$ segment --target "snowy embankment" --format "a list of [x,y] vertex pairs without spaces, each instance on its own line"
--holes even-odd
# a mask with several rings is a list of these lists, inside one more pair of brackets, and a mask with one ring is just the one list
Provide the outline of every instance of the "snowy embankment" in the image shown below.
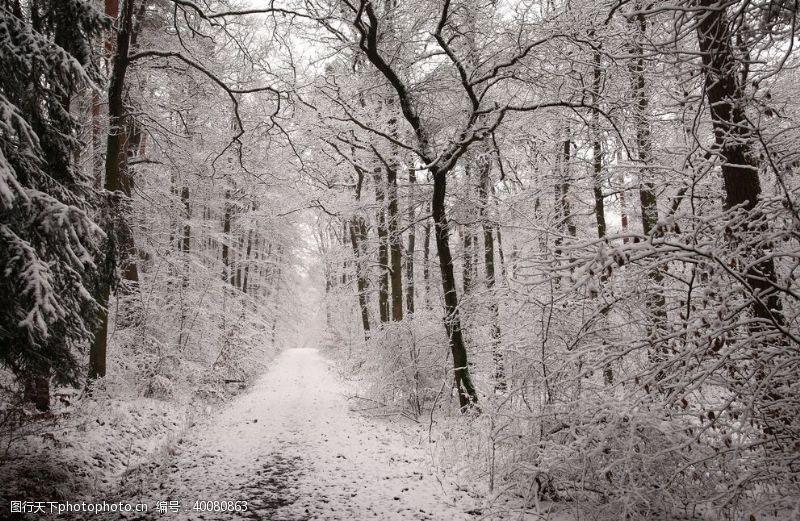
[[[107,500],[126,480],[127,475],[137,473],[141,467],[163,459],[163,455],[171,451],[183,432],[216,407],[223,407],[238,390],[232,385],[202,379],[202,369],[196,365],[185,363],[179,367],[184,376],[171,378],[157,377],[169,384],[168,392],[154,393],[151,378],[132,385],[129,378],[104,379],[95,386],[90,396],[68,387],[54,392],[50,412],[40,413],[12,404],[5,404],[0,411],[0,517],[9,511],[12,501],[45,502],[90,502]],[[41,514],[28,513],[28,519],[41,519]]]
[[60,403],[50,412],[15,428],[8,424],[0,458],[0,500],[6,513],[11,501],[75,501],[95,499],[115,486],[126,471],[169,444],[185,427],[193,409],[177,403],[145,398],[125,400],[103,397],[79,399],[76,405]]
[[[316,349],[292,349],[283,352],[250,392],[237,398],[231,405],[188,431],[160,466],[160,472],[150,468],[135,485],[138,491],[119,500],[149,503],[152,518],[157,518],[159,502],[179,501],[180,513],[168,512],[172,519],[222,519],[245,518],[279,520],[320,519],[358,520],[363,519],[472,519],[473,503],[450,484],[441,481],[430,471],[430,459],[418,439],[419,431],[399,424],[366,418],[348,409],[347,386],[334,373],[329,364]],[[207,509],[230,510],[214,512]]]

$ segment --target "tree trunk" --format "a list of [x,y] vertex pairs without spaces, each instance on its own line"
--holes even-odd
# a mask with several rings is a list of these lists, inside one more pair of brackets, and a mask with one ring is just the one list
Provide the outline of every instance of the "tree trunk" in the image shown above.
[[639,171],[641,218],[644,235],[649,235],[657,224],[659,216],[656,196],[652,176],[652,140],[649,117],[649,101],[646,88],[644,55],[641,42],[645,35],[647,27],[646,16],[639,14],[632,20],[636,25],[637,37],[634,42],[632,52],[635,58],[630,67],[632,74],[632,87],[635,106],[635,116],[637,152],[637,158],[641,166]]
[[[128,57],[133,19],[133,0],[126,0],[122,14],[118,20],[116,51],[108,91],[108,100],[109,126],[106,146],[105,189],[111,192],[116,192],[122,190],[121,169],[126,161],[123,136],[125,125],[125,113],[122,98],[128,64]],[[116,248],[113,229],[115,220],[122,221],[118,208],[111,208],[107,232],[108,237],[105,248],[105,263],[97,299],[100,306],[98,325],[90,350],[90,365],[88,375],[90,379],[104,377],[106,373],[108,314],[108,302],[110,297]],[[139,280],[134,263],[132,269],[123,269],[123,276],[129,280]],[[113,9],[116,3],[112,0],[106,3],[106,9]]]
[[182,243],[182,252],[186,254],[190,253],[191,237],[191,226],[189,220],[191,218],[191,214],[189,198],[189,190],[188,186],[183,186],[181,192],[181,198],[184,208],[184,219]]
[[366,292],[367,290],[367,281],[364,272],[364,268],[361,264],[362,253],[361,249],[362,240],[366,239],[366,227],[363,222],[359,217],[354,216],[351,221],[350,226],[350,235],[351,243],[355,260],[355,266],[357,279],[358,299],[361,314],[362,324],[365,340],[369,339],[370,333],[369,309]]
[[388,191],[388,230],[390,250],[390,271],[391,293],[391,309],[393,321],[401,321],[403,317],[402,259],[402,237],[398,230],[399,215],[398,210],[397,181],[397,165],[392,165],[387,169]]
[[[599,109],[595,108],[592,112],[591,124],[592,126],[592,137],[593,141],[592,145],[593,155],[592,161],[594,177],[594,187],[593,189],[595,205],[594,210],[596,221],[598,238],[603,239],[606,235],[606,223],[604,197],[602,188],[603,174],[602,162],[603,156],[602,137],[600,129],[600,116]],[[594,53],[593,82],[593,101],[595,106],[599,105],[600,101],[600,93],[602,82],[602,68],[600,51],[598,48]]]
[[[367,227],[363,218],[359,215],[354,215],[351,219],[349,229],[350,238],[355,264],[359,306],[361,314],[362,326],[365,340],[368,340],[370,336],[370,330],[369,307],[367,296],[367,290],[368,280],[365,272],[367,271],[362,261],[367,258]],[[356,180],[354,197],[356,202],[360,202],[365,176],[363,169],[355,167]]]
[[423,270],[424,292],[424,302],[427,309],[431,309],[431,302],[430,295],[431,291],[430,282],[430,249],[431,227],[431,223],[430,219],[426,219],[424,227],[423,254]]
[[375,172],[374,178],[376,199],[378,206],[378,225],[377,234],[379,243],[378,256],[379,273],[378,286],[378,298],[380,322],[383,324],[390,320],[389,293],[389,253],[388,236],[386,226],[386,218],[384,210],[385,204],[385,194],[379,167]]
[[571,211],[571,207],[569,195],[570,185],[570,173],[569,169],[571,157],[571,149],[572,145],[569,125],[566,125],[564,140],[559,143],[558,159],[557,164],[559,178],[556,181],[554,188],[558,233],[554,242],[554,254],[557,259],[561,257],[563,250],[564,236],[575,237],[577,232]]
[[[730,27],[725,4],[716,0],[699,0],[699,5],[707,9],[700,14],[697,26],[698,42],[702,57],[705,94],[708,100],[714,129],[716,148],[722,159],[721,166],[726,197],[725,208],[730,209],[738,205],[749,211],[754,210],[761,193],[758,164],[752,152],[752,135],[746,118],[742,100],[744,86],[739,84],[737,80],[746,81],[732,49]],[[770,258],[749,268],[746,275],[748,284],[759,294],[753,303],[753,315],[767,323],[785,324],[780,297],[775,288],[776,277],[774,261]],[[758,256],[762,256],[767,252],[760,252]]]
[[235,252],[234,250],[235,268],[233,269],[234,277],[234,287],[242,291],[242,279],[243,257],[244,235],[239,233]]
[[[595,205],[594,209],[598,239],[604,239],[606,235],[606,223],[604,197],[602,188],[603,174],[603,168],[602,164],[603,156],[602,136],[600,126],[600,114],[599,109],[602,80],[602,66],[600,48],[594,50],[593,71],[593,84],[592,97],[595,108],[592,112],[591,120],[592,144],[593,155],[592,160],[594,185],[593,189]],[[607,385],[613,384],[613,368],[608,364],[603,368],[604,380]],[[603,306],[602,316],[607,318],[609,306]],[[603,273],[600,277],[602,284],[608,278]],[[607,345],[606,340],[602,339],[602,345]],[[595,291],[594,298],[598,296]]]
[[409,169],[409,182],[410,188],[408,217],[409,221],[408,240],[406,255],[406,279],[407,283],[406,294],[406,310],[409,315],[413,315],[415,311],[414,261],[416,236],[416,227],[415,223],[416,217],[416,213],[414,207],[414,203],[416,179],[416,173],[412,165]]
[[24,393],[23,397],[25,402],[33,403],[37,410],[41,412],[46,412],[50,410],[50,375],[37,376],[24,381]]
[[108,329],[108,306],[110,294],[110,284],[103,284],[96,299],[100,308],[101,319],[90,348],[88,380],[93,380],[104,377],[106,373],[107,343]]
[[231,239],[230,235],[231,229],[231,215],[230,194],[230,190],[226,188],[225,195],[225,202],[223,220],[222,260],[223,266],[223,272],[222,276],[224,281],[227,282],[233,283],[230,266],[230,254],[229,243]]
[[[621,177],[621,186],[619,192],[620,216],[620,222],[622,233],[627,235],[629,226],[628,210],[626,196],[626,184],[623,174]],[[623,244],[627,244],[630,240],[626,235],[623,239]]]
[[474,236],[470,225],[465,224],[461,229],[463,241],[463,253],[462,276],[463,287],[462,291],[464,295],[471,293],[474,282]]
[[499,224],[495,223],[495,234],[497,238],[497,245],[498,255],[500,262],[502,280],[507,284],[508,280],[508,276],[507,271],[503,246],[501,230]]
[[103,127],[102,120],[102,99],[96,90],[92,90],[91,96],[92,104],[91,114],[92,122],[92,145],[93,155],[92,159],[94,187],[99,190],[104,186],[104,169],[102,149],[103,145],[102,140],[102,131]]
[[460,407],[464,410],[477,402],[477,394],[472,382],[468,367],[467,352],[461,329],[461,324],[458,305],[459,301],[457,293],[452,256],[449,243],[449,232],[445,209],[446,182],[447,170],[432,170],[434,185],[432,204],[436,244],[442,281],[445,305],[445,314],[444,323],[453,358],[455,385],[458,391]]
[[[640,169],[640,186],[639,191],[643,234],[648,235],[654,232],[659,218],[657,201],[652,176],[652,138],[649,117],[649,99],[646,91],[644,54],[641,43],[645,36],[647,25],[645,15],[638,14],[633,21],[636,25],[637,36],[634,42],[632,51],[635,58],[631,66],[635,111],[636,137],[638,162],[642,165]],[[667,326],[666,303],[662,286],[663,274],[655,267],[649,274],[654,286],[645,296],[650,322],[648,326],[648,336],[656,343],[666,334]],[[654,348],[651,359],[657,365],[665,359],[665,348]],[[664,377],[660,371],[657,375],[658,381]]]
[[485,158],[479,162],[480,173],[479,194],[480,212],[482,224],[484,244],[484,262],[487,291],[489,295],[489,311],[491,318],[491,349],[494,365],[494,385],[496,391],[505,391],[507,387],[506,380],[504,359],[500,344],[501,332],[499,322],[499,309],[497,296],[493,294],[496,280],[495,273],[493,226],[488,215],[489,203],[489,194],[493,192],[490,175],[491,163]]
[[250,265],[250,259],[252,251],[253,241],[253,230],[249,229],[247,235],[244,263],[242,284],[241,291],[247,295],[248,291]]
[[[114,57],[108,92],[109,127],[106,148],[105,181],[105,189],[111,192],[121,191],[127,198],[131,196],[132,183],[127,166],[127,149],[129,124],[123,100],[126,74],[129,64],[128,58],[133,30],[134,0],[124,0],[122,13],[118,21],[116,49]],[[121,275],[125,281],[138,282],[138,270],[135,262],[136,254],[132,230],[123,216],[117,215],[121,253]],[[106,3],[106,7],[112,9],[111,16],[115,13],[119,3],[113,0]]]

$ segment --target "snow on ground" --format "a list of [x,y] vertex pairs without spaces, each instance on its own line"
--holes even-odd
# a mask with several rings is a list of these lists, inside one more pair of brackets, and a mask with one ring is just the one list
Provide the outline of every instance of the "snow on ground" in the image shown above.
[[[423,447],[416,443],[409,443],[396,425],[365,417],[348,409],[347,386],[334,373],[330,363],[315,349],[301,348],[284,351],[248,394],[242,395],[227,407],[186,433],[174,450],[174,459],[166,464],[167,472],[151,475],[148,489],[139,496],[125,500],[147,502],[151,509],[147,518],[194,519],[268,519],[276,521],[318,519],[363,520],[427,519],[444,520],[474,519],[468,512],[473,503],[447,483],[441,483],[430,471],[430,461]],[[203,512],[194,509],[195,501],[247,501],[247,513]],[[158,514],[158,501],[180,501],[180,513]]]
[[141,398],[134,401],[108,398],[93,399],[87,397],[76,406],[64,407],[56,403],[53,411],[38,421],[27,423],[17,431],[5,432],[0,451],[0,519],[8,512],[11,501],[72,501],[85,499],[86,495],[115,486],[121,474],[133,465],[147,458],[156,449],[178,434],[186,423],[187,410],[164,401]]

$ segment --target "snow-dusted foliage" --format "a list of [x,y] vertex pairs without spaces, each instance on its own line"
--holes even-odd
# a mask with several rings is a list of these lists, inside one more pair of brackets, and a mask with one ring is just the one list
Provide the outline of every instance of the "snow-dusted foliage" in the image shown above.
[[[338,386],[315,353],[284,354],[281,375],[255,393],[264,401],[285,385],[315,385],[286,394],[289,400],[249,418],[249,397],[221,416],[254,443],[245,454],[226,444],[228,426],[217,424],[199,448],[220,453],[255,476],[264,469],[247,458],[259,453],[282,470],[253,481],[262,489],[288,473],[297,478],[305,454],[287,460],[287,445],[307,446],[325,472],[343,472],[344,460],[365,460],[358,450],[338,457],[309,440],[348,417],[339,393],[346,387],[371,411],[413,423],[439,468],[483,503],[460,513],[493,518],[664,519],[755,520],[797,518],[800,511],[800,385],[798,264],[800,111],[797,107],[797,5],[784,0],[572,1],[391,0],[266,2],[162,0],[104,1],[113,27],[82,0],[0,1],[0,361],[23,379],[24,394],[7,371],[0,372],[1,398],[49,399],[48,378],[71,379],[88,364],[90,381],[84,397],[64,396],[72,404],[135,402],[129,409],[159,438],[181,427],[154,419],[164,403],[182,410],[222,400],[247,385],[298,328],[304,348],[326,326],[328,350],[357,386]],[[15,455],[33,455],[12,437],[25,408],[8,399],[3,421]],[[216,460],[197,465],[191,448],[179,466],[201,481]],[[343,428],[331,441],[366,440],[365,432]],[[278,456],[261,449],[261,433],[277,439]],[[89,361],[74,356],[94,336]],[[238,492],[245,477],[221,474]],[[109,84],[93,90],[100,70]],[[322,411],[291,411],[292,403]],[[272,411],[278,423],[263,428]]]
[[[284,171],[285,141],[279,130],[263,123],[280,111],[277,99],[256,89],[246,95],[236,94],[256,76],[238,70],[239,65],[271,51],[267,44],[252,47],[253,56],[245,56],[242,40],[248,28],[226,31],[212,24],[201,28],[179,17],[163,4],[154,3],[135,15],[135,47],[130,54],[140,56],[128,65],[125,88],[127,157],[121,170],[123,199],[119,214],[125,225],[119,237],[130,271],[123,267],[123,285],[109,302],[109,377],[133,382],[142,396],[177,401],[219,401],[249,382],[277,352],[292,329],[289,319],[295,311],[291,295],[300,274],[292,266],[303,248],[293,239],[298,223],[279,214],[291,206],[291,191],[282,185],[291,182],[292,170]],[[205,31],[215,39],[187,37]],[[148,55],[153,50],[165,55]]]
[[92,219],[93,209],[102,202],[87,180],[74,166],[74,158],[81,148],[76,136],[76,120],[70,112],[70,101],[80,89],[91,88],[96,77],[89,40],[107,23],[89,2],[72,0],[29,3],[7,2],[0,3],[0,267],[0,357],[4,365],[20,377],[54,376],[63,381],[74,381],[79,373],[78,355],[92,335],[96,305],[93,294],[98,248],[104,234]]
[[[521,510],[575,510],[580,518],[639,519],[790,517],[798,512],[797,430],[800,411],[797,272],[797,133],[800,123],[794,101],[794,8],[700,2],[697,12],[666,3],[605,6],[592,2],[497,7],[465,1],[409,7],[388,4],[352,14],[353,45],[339,47],[350,68],[330,66],[318,90],[327,101],[315,105],[331,119],[316,170],[328,173],[323,231],[333,246],[326,248],[332,327],[346,342],[346,367],[369,379],[374,400],[419,415],[411,396],[421,382],[430,397],[422,406],[441,463],[456,470],[499,518]],[[443,222],[435,207],[437,190],[444,191],[448,236],[428,227]],[[459,358],[478,388],[476,406],[470,402]],[[402,284],[388,288],[399,269],[390,252],[400,242]],[[404,315],[383,312],[400,289]],[[418,48],[407,44],[423,27],[433,36]],[[453,161],[445,182],[437,181],[440,164]],[[466,346],[466,358],[455,348],[461,336]],[[348,228],[357,230],[350,249]]]
[[[212,24],[202,28],[176,14],[168,2],[105,2],[106,9],[122,8],[113,29],[86,1],[23,2],[26,16],[14,18],[14,2],[0,2],[0,53],[0,159],[0,270],[0,354],[4,363],[23,377],[21,387],[7,371],[0,371],[0,479],[8,484],[0,493],[5,510],[9,500],[84,498],[107,493],[138,465],[146,465],[173,449],[178,434],[192,421],[247,387],[295,333],[296,293],[302,274],[295,259],[304,253],[290,187],[294,170],[285,169],[287,145],[279,129],[264,123],[280,114],[278,101],[253,89],[242,95],[251,78],[234,79],[241,64],[270,49],[238,47],[244,34]],[[132,55],[121,90],[115,92],[96,72],[109,73]],[[122,57],[116,37],[134,3],[128,54]],[[116,93],[123,106],[110,125],[110,100]],[[55,44],[82,35],[87,39],[62,48]],[[106,298],[108,323],[96,319]],[[90,21],[110,29],[99,34],[89,30]],[[116,139],[120,154],[107,154],[112,138]],[[140,56],[151,49],[169,54]],[[93,48],[98,55],[96,69],[91,62]],[[90,357],[84,348],[94,336]]]

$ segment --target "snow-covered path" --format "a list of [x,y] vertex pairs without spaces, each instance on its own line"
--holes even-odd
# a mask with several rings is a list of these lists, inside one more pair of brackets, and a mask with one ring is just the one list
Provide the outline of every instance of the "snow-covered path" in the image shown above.
[[[179,452],[165,483],[153,483],[154,490],[146,498],[153,509],[155,501],[180,501],[181,512],[164,514],[172,519],[263,519],[276,520],[338,519],[345,520],[378,519],[470,519],[463,506],[455,506],[435,477],[428,472],[425,450],[414,443],[408,443],[400,433],[379,421],[373,421],[349,410],[344,385],[333,372],[329,364],[317,350],[304,348],[284,351],[250,392],[240,397],[216,417],[190,431],[185,438],[190,440],[179,445]],[[195,502],[208,500],[247,501],[247,512],[231,513],[202,512],[194,510]]]

